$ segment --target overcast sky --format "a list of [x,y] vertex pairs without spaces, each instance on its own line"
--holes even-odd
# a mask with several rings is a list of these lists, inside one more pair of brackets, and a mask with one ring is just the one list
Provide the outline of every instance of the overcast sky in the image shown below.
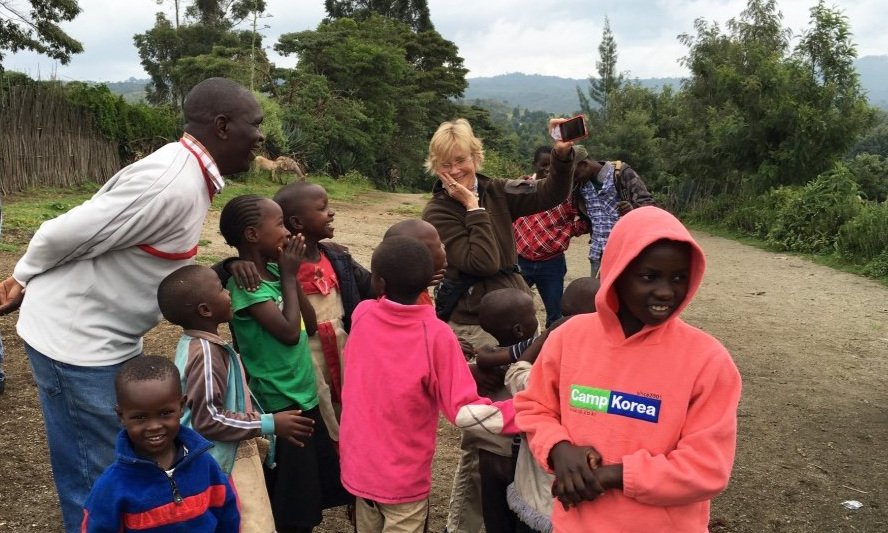
[[[618,48],[618,69],[640,78],[684,76],[686,72],[678,61],[688,50],[676,40],[680,33],[693,33],[693,20],[700,17],[723,25],[729,18],[738,16],[747,3],[743,0],[429,0],[432,22],[445,38],[456,43],[471,77],[520,72],[583,78],[594,72],[605,15],[609,17]],[[172,12],[169,0],[158,5],[157,0],[78,0],[83,12],[64,27],[69,34],[83,43],[85,51],[73,57],[69,65],[65,66],[31,53],[8,54],[2,63],[6,69],[24,72],[33,77],[69,80],[120,81],[131,77],[145,78],[132,37],[152,27],[156,11]],[[264,21],[269,27],[262,31],[272,61],[281,66],[293,66],[295,59],[278,57],[271,49],[280,34],[316,28],[324,15],[323,0],[267,0],[268,10],[273,16]],[[859,56],[888,54],[888,32],[884,31],[885,0],[846,0],[834,3],[847,15]],[[810,8],[817,0],[778,0],[786,26],[798,33],[807,27]]]

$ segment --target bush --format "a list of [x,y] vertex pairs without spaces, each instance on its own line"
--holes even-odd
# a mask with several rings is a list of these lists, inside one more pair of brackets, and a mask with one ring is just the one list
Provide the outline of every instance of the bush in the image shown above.
[[877,256],[863,267],[863,274],[875,278],[888,278],[888,251],[886,251]]
[[787,250],[805,253],[824,254],[834,252],[836,237],[840,227],[859,213],[863,205],[859,197],[859,189],[847,167],[839,162],[834,169],[819,176],[789,198],[784,208],[778,213],[774,225],[767,237],[768,241]]
[[265,138],[265,143],[266,149],[271,157],[273,159],[281,155],[291,155],[288,137],[284,130],[283,115],[280,104],[263,94],[254,91],[253,94],[262,109],[264,116],[261,126],[261,130]]
[[119,153],[123,162],[127,163],[146,155],[164,144],[173,141],[181,135],[181,117],[170,108],[149,106],[142,103],[129,104],[120,96],[115,95],[104,85],[92,85],[81,82],[72,82],[62,86],[62,91],[68,101],[89,111],[92,116],[99,131],[108,139],[117,142]]
[[[722,224],[727,216],[734,210],[737,204],[737,197],[725,194],[717,196],[703,196],[693,201],[693,203],[684,214],[686,219],[693,222],[700,222],[708,224]],[[667,209],[671,208],[667,205]]]
[[858,155],[853,159],[845,163],[859,186],[866,199],[876,202],[884,202],[888,197],[888,158],[878,155],[864,153]]
[[743,202],[732,211],[726,214],[724,222],[729,228],[764,240],[776,225],[779,213],[785,209],[795,195],[799,194],[800,187],[787,186],[777,188]]
[[485,150],[485,159],[483,164],[483,168],[480,172],[486,176],[493,178],[500,178],[509,179],[518,178],[529,173],[521,165],[505,157],[495,150]]
[[836,241],[836,246],[839,253],[843,258],[858,263],[865,263],[873,260],[888,253],[888,203],[883,202],[879,204],[868,204],[863,207],[859,214],[840,227]]

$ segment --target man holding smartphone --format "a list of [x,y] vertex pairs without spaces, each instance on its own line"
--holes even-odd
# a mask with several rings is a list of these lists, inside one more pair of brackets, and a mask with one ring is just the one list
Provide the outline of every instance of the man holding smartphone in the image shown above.
[[576,168],[574,175],[574,186],[572,194],[572,200],[581,216],[589,220],[590,228],[590,246],[589,257],[592,277],[598,277],[602,253],[614,225],[620,217],[635,208],[645,205],[655,205],[654,200],[639,176],[630,166],[620,161],[597,161],[592,159],[583,147],[575,146]]

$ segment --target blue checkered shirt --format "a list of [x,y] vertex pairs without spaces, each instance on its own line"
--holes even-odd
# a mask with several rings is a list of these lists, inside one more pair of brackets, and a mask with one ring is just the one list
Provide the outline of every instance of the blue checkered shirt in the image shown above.
[[589,259],[595,261],[600,261],[611,230],[620,217],[617,208],[618,199],[616,188],[614,184],[614,167],[609,161],[602,168],[598,174],[597,179],[602,185],[598,191],[591,182],[587,183],[581,188],[580,192],[585,203],[590,220],[590,244]]

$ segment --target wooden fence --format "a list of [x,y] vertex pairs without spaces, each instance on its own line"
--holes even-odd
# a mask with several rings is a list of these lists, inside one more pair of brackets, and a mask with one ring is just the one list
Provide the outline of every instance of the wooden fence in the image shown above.
[[67,187],[90,181],[103,183],[120,169],[120,159],[116,143],[109,140],[96,130],[90,113],[71,104],[53,87],[44,87],[37,84],[10,85],[0,88],[0,194],[18,192],[33,186],[46,186]]

